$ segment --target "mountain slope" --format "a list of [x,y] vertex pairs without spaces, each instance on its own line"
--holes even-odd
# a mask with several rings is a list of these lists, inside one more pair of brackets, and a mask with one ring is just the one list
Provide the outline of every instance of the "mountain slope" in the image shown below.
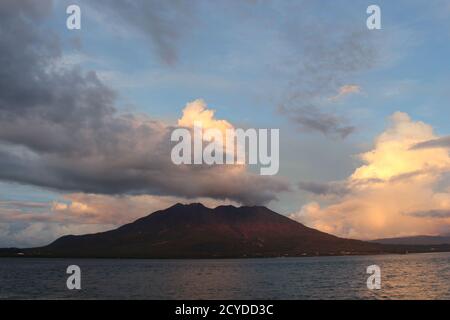
[[95,234],[76,236],[63,236],[46,247],[19,250],[9,249],[8,254],[3,251],[4,256],[19,253],[25,256],[58,257],[162,258],[208,258],[247,257],[301,256],[320,255],[373,254],[413,251],[424,252],[437,249],[392,246],[340,238],[312,229],[263,207],[245,207],[221,206],[214,209],[210,209],[200,204],[183,205],[178,204],[165,210],[161,210],[114,230]]

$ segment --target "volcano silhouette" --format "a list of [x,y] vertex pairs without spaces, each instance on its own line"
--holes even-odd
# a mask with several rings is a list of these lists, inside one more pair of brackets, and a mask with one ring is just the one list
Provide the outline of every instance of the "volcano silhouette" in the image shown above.
[[333,255],[356,255],[415,252],[450,251],[450,246],[412,246],[390,245],[341,238],[307,227],[302,224],[261,206],[244,207],[222,206],[212,209],[198,203],[186,205],[177,204],[165,210],[161,210],[111,231],[93,234],[75,236],[71,235],[62,237],[47,246],[38,248],[0,250],[0,255],[15,255],[37,257],[133,258],[234,258],[300,256]]

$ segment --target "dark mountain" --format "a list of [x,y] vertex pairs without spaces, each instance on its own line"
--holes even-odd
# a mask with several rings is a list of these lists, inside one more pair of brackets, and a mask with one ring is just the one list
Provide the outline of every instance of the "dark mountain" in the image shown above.
[[423,236],[400,237],[392,238],[378,239],[370,242],[383,244],[404,245],[441,245],[445,244],[450,245],[450,236],[431,236],[421,235]]
[[312,229],[263,207],[245,207],[221,206],[211,210],[201,204],[182,205],[178,204],[165,210],[158,211],[150,215],[111,231],[101,233],[78,236],[63,236],[46,247],[27,249],[7,249],[0,251],[0,255],[14,256],[45,257],[150,258],[204,258],[259,257],[370,254],[438,251],[450,250],[450,246],[437,248],[423,247],[393,246],[340,238]]

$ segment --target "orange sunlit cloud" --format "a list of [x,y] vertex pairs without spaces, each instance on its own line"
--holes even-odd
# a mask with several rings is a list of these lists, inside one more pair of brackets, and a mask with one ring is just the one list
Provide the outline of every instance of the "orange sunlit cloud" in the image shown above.
[[298,212],[290,216],[312,227],[342,236],[365,239],[425,234],[438,234],[450,231],[450,215],[442,214],[429,214],[439,212],[450,212],[450,187],[441,184],[450,169],[450,158],[447,148],[421,149],[412,149],[416,144],[437,138],[431,126],[422,122],[414,122],[407,114],[398,112],[391,116],[388,128],[376,138],[373,149],[361,155],[364,165],[356,169],[352,175],[345,181],[346,193],[323,207],[316,201],[306,205]]
[[357,85],[344,85],[339,88],[337,95],[334,95],[336,96],[330,98],[330,100],[335,101],[340,99],[344,97],[345,96],[352,94],[357,94],[361,92],[361,87]]

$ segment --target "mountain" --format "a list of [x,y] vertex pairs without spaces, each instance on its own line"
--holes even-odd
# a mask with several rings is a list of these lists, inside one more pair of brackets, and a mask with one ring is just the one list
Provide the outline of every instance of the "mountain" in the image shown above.
[[441,245],[445,244],[450,245],[450,236],[432,236],[423,235],[419,236],[403,237],[392,238],[388,238],[373,240],[370,242],[375,243],[385,244],[402,245]]
[[393,246],[341,238],[312,229],[261,206],[246,207],[220,206],[214,209],[207,208],[201,204],[193,204],[187,205],[177,204],[165,210],[161,210],[114,230],[95,234],[62,237],[45,247],[26,249],[8,249],[0,250],[0,256],[51,257],[133,258],[229,258],[329,255],[354,255],[392,253],[441,251],[450,251],[450,246],[433,248],[427,247]]

